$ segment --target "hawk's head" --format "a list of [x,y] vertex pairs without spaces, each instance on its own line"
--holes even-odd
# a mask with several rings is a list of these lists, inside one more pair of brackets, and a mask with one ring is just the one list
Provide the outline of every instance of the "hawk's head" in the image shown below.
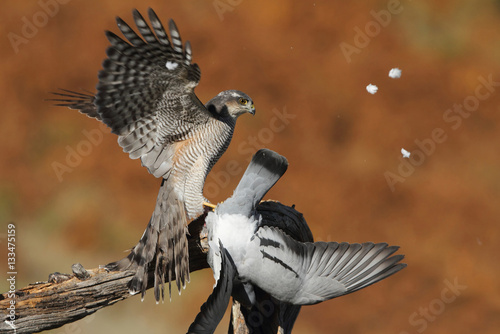
[[207,108],[214,116],[221,117],[230,117],[234,119],[241,115],[245,113],[255,114],[255,109],[254,104],[252,100],[249,96],[242,92],[237,90],[228,90],[220,93],[207,103]]

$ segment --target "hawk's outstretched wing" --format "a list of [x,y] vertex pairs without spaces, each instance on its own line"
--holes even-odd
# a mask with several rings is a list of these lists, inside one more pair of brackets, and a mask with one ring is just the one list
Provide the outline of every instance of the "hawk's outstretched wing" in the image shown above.
[[188,41],[183,49],[180,35],[174,22],[170,19],[169,26],[171,43],[164,28],[154,11],[150,8],[148,12],[151,24],[151,28],[138,11],[133,11],[134,20],[142,38],[126,23],[117,17],[117,23],[126,40],[109,31],[105,33],[111,44],[107,51],[108,58],[103,61],[103,68],[99,73],[99,80],[95,102],[98,112],[103,122],[111,128],[113,133],[120,135],[119,144],[133,159],[140,158],[149,171],[159,178],[167,173],[157,173],[156,161],[163,158],[164,148],[172,143],[190,138],[193,132],[200,125],[208,122],[212,115],[199,100],[193,92],[200,79],[200,70],[196,64],[191,64],[191,48]]
[[97,118],[95,119],[101,120],[100,116],[97,112],[97,108],[94,102],[96,97],[89,92],[83,93],[77,92],[65,89],[60,89],[61,92],[53,92],[51,93],[58,96],[58,98],[48,99],[50,101],[56,101],[55,106],[62,106],[67,107],[71,109],[77,110],[86,115],[92,118]]

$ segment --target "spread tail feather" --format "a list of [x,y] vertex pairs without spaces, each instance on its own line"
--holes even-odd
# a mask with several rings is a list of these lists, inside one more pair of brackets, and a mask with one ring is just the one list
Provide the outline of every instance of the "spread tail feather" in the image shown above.
[[128,285],[131,294],[141,293],[144,299],[149,277],[148,270],[150,265],[155,259],[154,282],[155,301],[164,300],[164,285],[167,280],[169,287],[169,294],[171,298],[171,281],[175,275],[176,284],[180,295],[181,289],[190,280],[189,271],[189,262],[188,243],[186,235],[187,231],[187,218],[183,203],[179,198],[168,180],[163,180],[158,196],[155,209],[146,230],[138,243],[127,257],[106,266],[107,270],[136,270],[136,273]]

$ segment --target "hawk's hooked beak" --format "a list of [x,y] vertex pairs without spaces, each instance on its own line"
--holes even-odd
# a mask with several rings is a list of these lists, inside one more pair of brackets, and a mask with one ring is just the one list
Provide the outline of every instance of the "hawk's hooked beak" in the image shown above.
[[249,112],[250,114],[255,115],[256,111],[253,103],[251,106],[251,108]]

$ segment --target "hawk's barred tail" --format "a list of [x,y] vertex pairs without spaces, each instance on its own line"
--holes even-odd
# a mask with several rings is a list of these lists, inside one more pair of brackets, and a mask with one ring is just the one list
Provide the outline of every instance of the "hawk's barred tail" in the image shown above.
[[171,296],[171,280],[175,277],[179,293],[189,280],[189,261],[186,220],[186,214],[183,203],[179,198],[168,180],[163,180],[158,196],[156,206],[150,221],[141,239],[126,258],[107,265],[107,270],[137,270],[129,285],[129,291],[133,294],[141,292],[143,299],[146,291],[149,277],[148,268],[155,258],[154,284],[154,293],[156,301],[164,298],[164,285],[166,280],[169,285],[169,296]]
[[153,215],[154,226],[158,229],[158,241],[156,249],[155,280],[154,291],[156,300],[159,300],[161,290],[161,298],[164,299],[164,285],[165,281],[169,281],[169,297],[171,297],[171,281],[174,275],[179,293],[182,286],[184,288],[189,280],[189,262],[188,243],[186,235],[188,233],[187,226],[187,218],[184,204],[179,197],[168,179],[163,181],[158,197],[157,203]]

